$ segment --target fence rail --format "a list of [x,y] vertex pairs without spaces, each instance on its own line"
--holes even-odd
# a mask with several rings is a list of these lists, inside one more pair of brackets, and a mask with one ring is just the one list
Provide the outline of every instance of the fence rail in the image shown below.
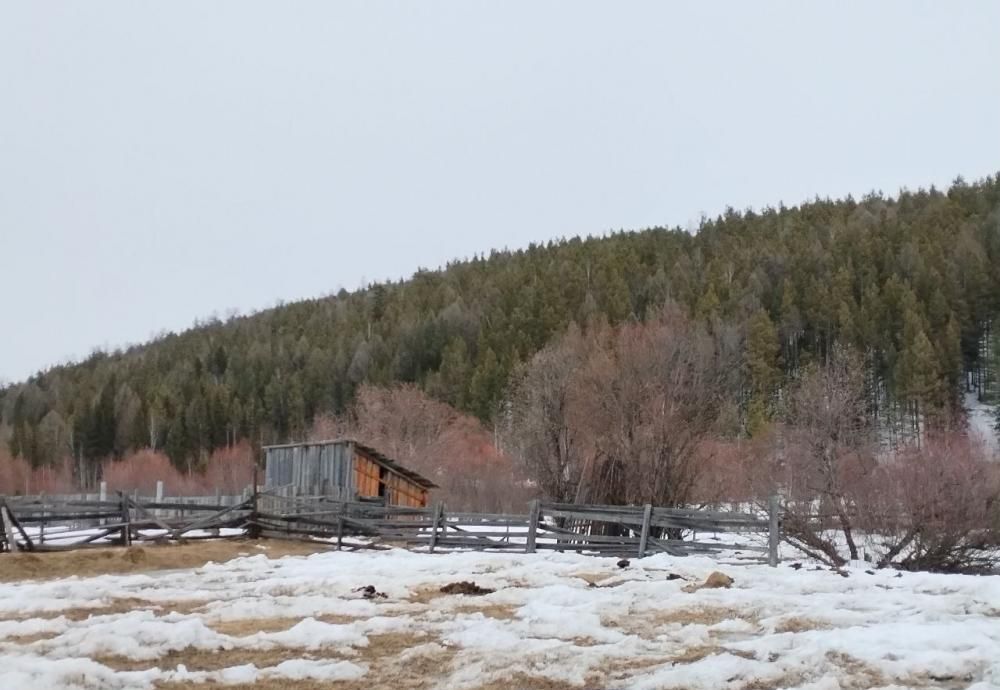
[[[733,512],[645,506],[582,505],[533,501],[525,514],[450,512],[440,503],[424,508],[385,505],[369,501],[346,501],[328,496],[292,496],[280,491],[249,491],[238,501],[139,498],[122,493],[99,500],[82,500],[78,497],[0,497],[0,549],[7,551],[50,551],[90,547],[110,543],[128,545],[138,542],[230,537],[322,538],[338,547],[389,544],[436,551],[467,549],[532,553],[543,550],[572,551],[617,556],[642,557],[660,552],[673,555],[708,554],[731,550],[747,552],[776,566],[781,523],[777,501],[772,501],[767,515]],[[699,539],[698,534],[766,535],[766,543],[727,542]]]

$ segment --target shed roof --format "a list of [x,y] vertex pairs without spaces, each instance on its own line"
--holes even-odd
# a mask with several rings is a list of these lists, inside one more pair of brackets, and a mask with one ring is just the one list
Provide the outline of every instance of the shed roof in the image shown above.
[[427,489],[439,488],[437,484],[416,472],[405,467],[394,460],[386,456],[376,449],[351,438],[339,438],[334,440],[312,441],[295,443],[268,445],[261,447],[265,451],[270,449],[314,446],[319,445],[352,444],[370,457],[381,466],[404,477],[420,487]]

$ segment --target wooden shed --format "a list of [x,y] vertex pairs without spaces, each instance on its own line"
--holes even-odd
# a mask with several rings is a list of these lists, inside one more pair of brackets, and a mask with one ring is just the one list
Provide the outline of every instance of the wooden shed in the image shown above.
[[298,494],[335,496],[347,500],[368,497],[381,497],[390,505],[421,507],[428,505],[428,492],[438,486],[418,473],[404,467],[373,448],[351,439],[337,440],[265,446],[265,488],[293,487]]

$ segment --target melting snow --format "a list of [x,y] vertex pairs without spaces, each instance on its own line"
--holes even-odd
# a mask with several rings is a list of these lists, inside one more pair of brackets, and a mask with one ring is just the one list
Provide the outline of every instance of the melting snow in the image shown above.
[[[760,686],[822,690],[850,687],[1000,688],[1000,578],[852,570],[848,579],[824,569],[727,565],[705,558],[650,557],[620,570],[612,559],[566,554],[421,554],[395,550],[369,553],[328,553],[271,560],[258,555],[186,571],[0,584],[0,644],[0,687],[21,690],[152,689],[157,682],[182,682],[194,688],[275,679],[329,681],[360,680],[379,688],[389,665],[401,668],[415,659],[436,659],[427,687],[471,689],[493,682],[527,688],[544,680],[585,688],[747,688]],[[201,671],[159,662],[168,652],[281,650],[284,660]],[[238,636],[215,630],[220,623],[271,618],[286,620],[286,629]],[[385,634],[404,635],[412,643],[401,653],[366,659],[364,650]],[[468,579],[498,591],[482,597],[436,596],[442,584]],[[736,580],[731,588],[684,593],[681,588],[721,568]],[[99,607],[122,597],[150,602],[138,610],[102,615]],[[389,598],[364,601],[355,589],[370,583]],[[117,671],[97,660],[124,657],[136,671]],[[96,614],[79,621],[59,611],[90,607]]]

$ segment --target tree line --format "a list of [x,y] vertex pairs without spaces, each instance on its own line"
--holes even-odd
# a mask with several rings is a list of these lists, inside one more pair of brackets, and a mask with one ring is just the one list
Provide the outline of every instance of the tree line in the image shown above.
[[[668,313],[699,346],[672,354],[686,367],[712,343],[717,356],[739,362],[726,399],[710,402],[725,417],[728,437],[750,439],[767,432],[781,411],[784,395],[811,365],[828,363],[839,346],[855,351],[864,383],[864,413],[892,444],[964,423],[963,398],[969,391],[986,399],[997,394],[996,316],[1000,311],[1000,174],[969,184],[959,178],[947,191],[932,189],[836,200],[820,199],[798,206],[726,212],[703,220],[695,233],[666,227],[549,242],[514,251],[495,251],[399,281],[285,305],[248,315],[206,321],[187,331],[116,352],[96,352],[80,363],[55,367],[0,390],[0,443],[35,468],[72,458],[80,481],[94,482],[104,462],[143,448],[165,453],[176,467],[189,472],[203,467],[213,451],[247,441],[253,445],[304,438],[319,415],[347,415],[362,386],[406,384],[491,426],[509,424],[511,394],[534,355],[572,333],[604,341],[605,357],[615,358],[615,347],[633,348],[639,362],[644,348],[679,347],[656,330]],[[590,389],[604,405],[601,372],[594,364]],[[648,375],[675,376],[677,371],[647,361]],[[699,375],[715,377],[734,374],[709,368]]]

